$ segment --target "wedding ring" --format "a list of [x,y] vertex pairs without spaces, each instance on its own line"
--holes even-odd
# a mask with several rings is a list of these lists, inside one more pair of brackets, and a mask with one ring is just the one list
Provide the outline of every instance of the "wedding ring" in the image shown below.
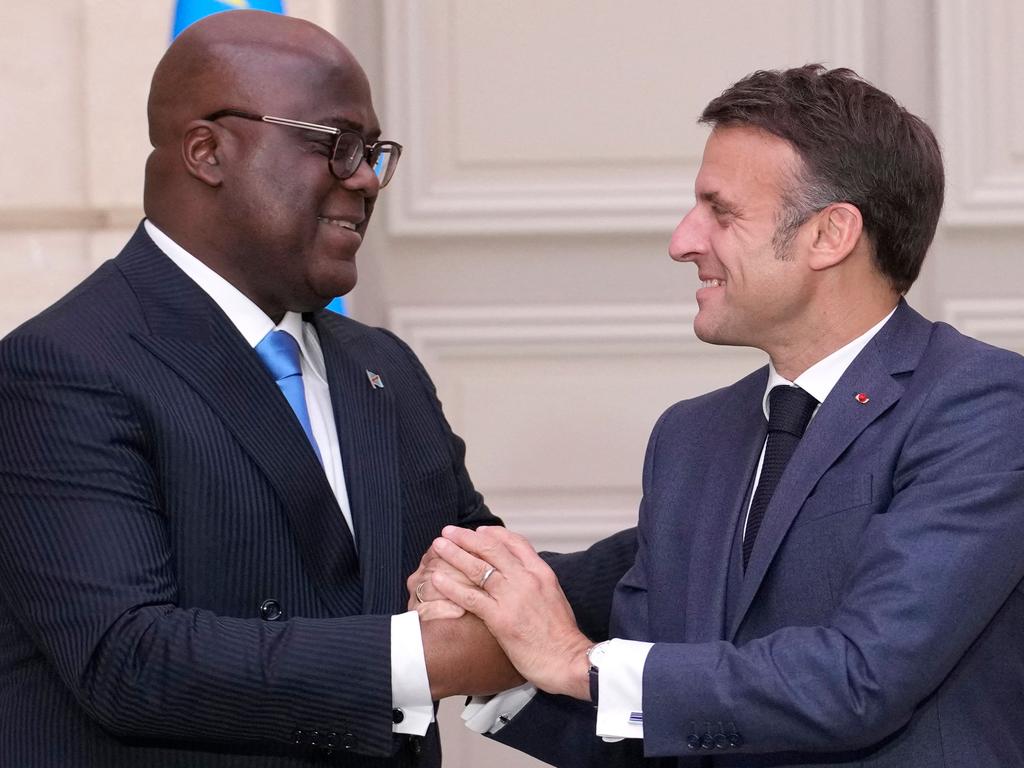
[[479,586],[481,589],[485,589],[485,584],[495,571],[495,567],[489,566],[483,575],[480,581]]
[[421,589],[428,583],[424,581],[419,583],[416,587],[414,591],[414,595],[418,603],[423,603],[424,601],[420,593]]

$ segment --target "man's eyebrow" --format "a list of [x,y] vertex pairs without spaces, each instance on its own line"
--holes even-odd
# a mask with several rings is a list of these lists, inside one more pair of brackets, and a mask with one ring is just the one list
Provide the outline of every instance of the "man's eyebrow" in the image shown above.
[[697,195],[698,200],[719,208],[726,212],[733,213],[736,211],[736,206],[726,200],[716,191],[702,192]]

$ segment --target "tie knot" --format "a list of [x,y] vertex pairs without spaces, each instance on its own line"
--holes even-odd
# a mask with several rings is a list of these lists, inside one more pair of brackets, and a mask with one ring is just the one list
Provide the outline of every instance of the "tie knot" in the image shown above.
[[785,385],[780,385],[773,388],[769,394],[769,417],[768,428],[769,432],[785,432],[801,438],[818,403],[816,399],[808,393],[798,387]]
[[271,373],[275,380],[280,381],[288,377],[301,374],[298,342],[288,333],[284,331],[271,331],[256,345],[255,350],[265,366]]

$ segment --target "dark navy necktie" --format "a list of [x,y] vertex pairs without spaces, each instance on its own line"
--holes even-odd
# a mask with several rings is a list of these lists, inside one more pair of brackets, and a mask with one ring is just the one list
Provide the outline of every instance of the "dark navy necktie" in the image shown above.
[[768,433],[760,477],[750,507],[743,544],[743,565],[745,570],[765,512],[784,470],[804,433],[818,402],[813,396],[795,386],[781,385],[773,388],[769,394],[769,410]]
[[286,331],[271,331],[256,345],[255,350],[265,366],[270,372],[294,413],[321,463],[323,459],[313,434],[306,401],[300,363],[300,353],[298,342]]

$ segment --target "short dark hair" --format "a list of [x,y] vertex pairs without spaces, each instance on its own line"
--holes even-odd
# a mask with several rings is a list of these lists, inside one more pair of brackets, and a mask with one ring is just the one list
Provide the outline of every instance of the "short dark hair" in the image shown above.
[[791,193],[786,195],[776,240],[785,241],[808,216],[834,202],[850,202],[860,210],[866,232],[872,244],[876,265],[899,293],[906,293],[917,277],[936,228],[944,197],[944,173],[940,149],[931,128],[888,95],[845,68],[828,70],[818,63],[786,70],[757,71],[736,83],[707,105],[699,120],[714,127],[744,125],[757,127],[791,143],[803,163]]

